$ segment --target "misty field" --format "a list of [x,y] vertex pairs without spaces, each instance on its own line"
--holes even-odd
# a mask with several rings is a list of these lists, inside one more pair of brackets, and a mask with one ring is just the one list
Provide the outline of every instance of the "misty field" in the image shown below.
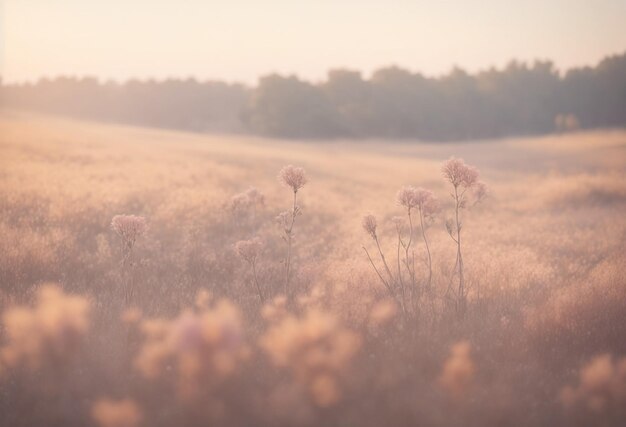
[[230,135],[206,135],[93,123],[3,111],[0,120],[0,426],[93,426],[112,427],[221,425],[253,426],[369,426],[624,425],[626,418],[626,131],[598,131],[469,143],[426,143],[377,141],[289,141]]

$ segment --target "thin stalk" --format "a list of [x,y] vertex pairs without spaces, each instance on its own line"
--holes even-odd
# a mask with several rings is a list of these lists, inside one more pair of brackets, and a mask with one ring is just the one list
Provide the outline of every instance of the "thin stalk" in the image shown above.
[[397,254],[397,262],[398,278],[401,292],[402,300],[402,304],[404,308],[406,302],[405,287],[404,282],[402,276],[401,267],[400,252],[400,248],[401,244],[404,248],[404,244],[402,241],[399,228],[397,228],[398,235]]
[[252,261],[251,263],[253,271],[253,276],[255,284],[260,300],[263,305],[264,302],[264,298],[261,289],[258,279],[256,268],[256,261]]
[[409,229],[409,239],[405,248],[405,263],[410,276],[413,288],[415,288],[416,283],[415,282],[415,270],[411,268],[409,261],[409,253],[410,247],[412,243],[413,227],[412,222],[411,209],[408,209]]
[[290,278],[291,257],[292,241],[292,230],[294,225],[297,212],[297,191],[294,191],[291,223],[289,227],[286,231],[288,249],[287,247],[286,268],[286,274],[284,290],[285,291],[285,295],[289,300],[290,296],[289,290]]
[[378,238],[375,235],[374,239],[376,243],[380,256],[386,271],[389,276],[390,280],[390,283],[393,283],[395,281],[386,261],[386,259],[381,249]]
[[365,247],[363,245],[363,248],[367,256],[370,263],[380,279],[383,284],[387,289],[391,297],[394,297],[394,295],[391,287],[388,282],[384,279],[382,275],[377,268],[374,263],[369,253]]
[[456,240],[457,246],[457,255],[459,278],[459,288],[458,295],[461,313],[463,314],[465,306],[465,291],[463,271],[463,262],[461,248],[461,229],[459,219],[460,197],[458,193],[458,188],[459,187],[455,186],[455,216],[457,236]]
[[426,237],[424,224],[422,207],[419,205],[420,223],[423,238],[427,252],[429,273],[427,284],[427,289],[429,293],[431,291],[432,275],[432,261],[431,254],[428,241]]

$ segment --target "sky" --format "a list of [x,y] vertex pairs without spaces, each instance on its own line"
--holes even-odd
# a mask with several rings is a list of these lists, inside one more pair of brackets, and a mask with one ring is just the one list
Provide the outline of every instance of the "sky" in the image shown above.
[[429,75],[441,75],[457,65],[471,72],[493,66],[501,67],[514,58],[520,60],[551,59],[560,70],[583,65],[594,65],[606,55],[626,52],[626,0],[411,0],[100,0],[0,0],[0,74],[6,82],[33,81],[41,77],[89,75],[104,79],[189,77],[255,83],[260,76],[274,72],[297,75],[308,80],[324,79],[329,68],[348,68],[363,71],[365,75],[382,66],[397,65]]

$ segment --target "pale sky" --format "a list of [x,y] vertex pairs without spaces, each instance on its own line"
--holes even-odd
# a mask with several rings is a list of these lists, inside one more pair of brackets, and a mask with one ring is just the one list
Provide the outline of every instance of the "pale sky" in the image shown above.
[[255,83],[259,76],[272,72],[293,73],[310,80],[323,79],[329,69],[341,67],[361,70],[367,75],[376,68],[394,64],[430,75],[440,75],[457,65],[469,71],[504,65],[512,58],[523,60],[552,59],[560,70],[581,65],[595,65],[604,55],[626,52],[626,0],[333,0],[58,0],[0,0],[0,38],[0,73],[5,81],[32,81],[44,76],[71,75],[90,75],[105,79],[188,77]]

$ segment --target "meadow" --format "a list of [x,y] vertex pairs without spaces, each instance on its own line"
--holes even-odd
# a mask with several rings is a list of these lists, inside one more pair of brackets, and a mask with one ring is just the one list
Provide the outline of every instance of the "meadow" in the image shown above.
[[[112,427],[224,425],[294,426],[448,426],[625,425],[626,411],[626,131],[610,130],[565,133],[539,137],[453,143],[371,140],[296,141],[232,135],[206,135],[82,121],[10,111],[0,111],[0,426],[93,426]],[[452,157],[463,160],[486,186],[486,191],[472,179],[460,180],[457,190],[468,189],[456,222],[453,179],[446,179],[441,167]],[[433,205],[419,205],[412,197],[419,187],[433,192],[421,192]],[[457,258],[462,234],[462,272]],[[481,200],[469,200],[477,189]]]

